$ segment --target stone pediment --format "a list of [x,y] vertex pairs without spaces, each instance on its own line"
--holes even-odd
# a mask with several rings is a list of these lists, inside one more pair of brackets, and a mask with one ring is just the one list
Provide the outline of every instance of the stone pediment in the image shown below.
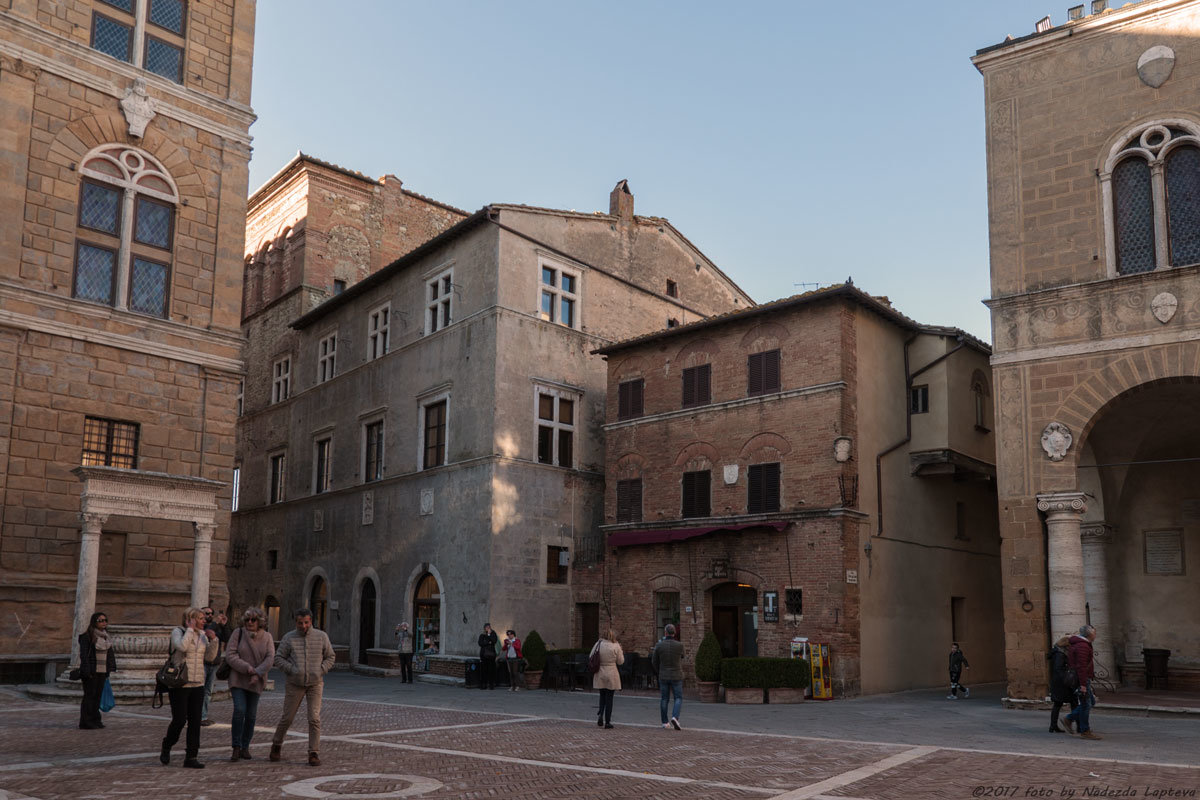
[[203,524],[214,524],[217,508],[216,493],[226,485],[221,482],[202,478],[154,472],[95,466],[80,466],[71,471],[84,483],[81,504],[81,513],[105,516],[127,516],[185,521]]

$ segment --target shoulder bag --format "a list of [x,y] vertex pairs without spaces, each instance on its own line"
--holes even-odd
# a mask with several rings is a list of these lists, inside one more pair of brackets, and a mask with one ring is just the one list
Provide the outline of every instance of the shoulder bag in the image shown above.
[[596,674],[600,667],[600,660],[599,649],[600,643],[599,639],[593,647],[588,659],[587,669],[590,674]]
[[[234,645],[232,638],[226,646],[225,652],[218,659],[215,677],[219,680],[226,680],[230,677],[232,669],[227,657],[231,647],[236,648],[238,645]],[[233,637],[237,637],[239,645],[242,629],[240,626],[234,633]]]
[[186,660],[176,660],[177,651],[172,650],[166,661],[156,674],[156,684],[166,689],[180,688],[189,681]]

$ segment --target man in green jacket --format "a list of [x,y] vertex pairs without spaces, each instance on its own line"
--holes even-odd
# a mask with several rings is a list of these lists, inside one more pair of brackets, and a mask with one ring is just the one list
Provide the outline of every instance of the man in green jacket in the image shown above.
[[[683,678],[682,661],[684,653],[683,646],[676,637],[676,627],[672,624],[667,624],[664,628],[664,637],[654,647],[651,658],[653,667],[657,675],[660,688],[660,715],[663,728],[682,729],[679,720],[682,704],[682,684]],[[673,713],[668,721],[668,703],[672,692],[674,696]]]
[[324,632],[312,627],[312,612],[305,607],[295,613],[296,629],[284,635],[276,651],[274,666],[286,674],[284,706],[281,718],[274,735],[269,757],[271,761],[280,761],[282,743],[303,699],[307,697],[308,741],[308,765],[320,766],[319,752],[320,736],[320,712],[324,677],[334,665],[335,655],[328,637]]

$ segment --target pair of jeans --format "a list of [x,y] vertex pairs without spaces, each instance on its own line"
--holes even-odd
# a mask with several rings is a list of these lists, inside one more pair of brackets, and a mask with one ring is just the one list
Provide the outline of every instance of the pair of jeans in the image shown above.
[[399,655],[402,677],[402,682],[409,683],[413,682],[412,664],[413,662],[413,654],[401,652]]
[[273,738],[273,745],[281,746],[302,701],[307,697],[308,749],[310,753],[319,753],[321,720],[320,713],[323,691],[323,683],[303,686],[287,683],[285,687],[284,708]]
[[1090,730],[1089,718],[1091,706],[1095,704],[1095,697],[1089,685],[1076,690],[1078,705],[1070,713],[1066,715],[1065,719],[1077,723],[1079,733],[1084,733]]
[[495,689],[496,685],[496,665],[495,658],[485,656],[480,659],[481,670],[480,671],[480,689]]
[[172,717],[162,744],[164,749],[168,751],[176,744],[185,725],[187,729],[185,755],[185,759],[196,759],[200,745],[200,729],[201,715],[205,692],[203,686],[169,689],[169,696]]
[[598,721],[602,720],[606,724],[610,724],[612,715],[613,705],[616,690],[603,688],[599,690]]
[[[660,680],[660,714],[662,724],[666,725],[671,718],[678,719],[682,705],[682,680]],[[674,697],[673,710],[669,718],[667,715],[669,700],[672,693]]]
[[85,729],[103,727],[101,714],[99,706],[105,682],[108,677],[107,673],[99,673],[82,677],[81,682],[83,694],[80,710],[79,727]]
[[216,665],[205,663],[204,667],[205,679],[203,690],[204,690],[201,714],[201,719],[205,721],[208,717],[208,712],[209,704],[215,681]]
[[[1051,716],[1050,730],[1058,728],[1058,724],[1060,711],[1064,703],[1061,701],[1053,701]],[[1078,700],[1073,694],[1069,700],[1071,710],[1074,711],[1078,704]]]
[[521,659],[513,658],[506,661],[509,678],[510,690],[515,690],[520,687],[521,677],[520,669],[521,665]]
[[255,729],[257,710],[261,694],[236,687],[230,689],[234,708],[231,727],[232,748],[248,749]]

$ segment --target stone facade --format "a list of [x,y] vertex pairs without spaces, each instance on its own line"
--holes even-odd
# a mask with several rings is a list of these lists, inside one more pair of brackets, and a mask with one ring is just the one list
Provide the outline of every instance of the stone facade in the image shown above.
[[[239,323],[241,259],[252,112],[249,103],[255,3],[251,0],[191,0],[182,17],[146,19],[146,3],[133,4],[129,13],[89,0],[5,0],[0,3],[0,113],[6,125],[0,148],[0,272],[0,552],[0,651],[9,661],[70,650],[73,619],[86,618],[95,603],[116,623],[171,623],[195,596],[223,600],[237,384],[242,370]],[[137,514],[93,514],[81,524],[81,495],[92,479],[76,470],[82,464],[119,466],[131,492],[146,501]],[[157,514],[174,478],[204,486],[196,515]],[[128,36],[128,61],[107,55],[92,34],[98,16],[109,21],[108,36]],[[212,571],[198,570],[193,556],[211,541]],[[114,430],[133,435],[131,443],[104,441]],[[151,41],[155,62],[143,65],[143,43]],[[76,597],[90,578],[95,597]]]
[[[577,577],[577,599],[595,602],[601,625],[616,627],[627,650],[647,654],[667,621],[679,623],[690,684],[692,658],[706,630],[715,630],[725,655],[787,656],[794,636],[831,645],[833,689],[839,695],[898,690],[944,684],[949,643],[957,638],[971,659],[971,680],[997,679],[1003,670],[999,636],[999,544],[996,526],[991,394],[986,376],[988,348],[960,331],[919,325],[850,285],[844,284],[600,349],[609,360],[604,521],[609,547],[603,564]],[[778,385],[755,388],[753,360],[778,352]],[[688,507],[688,474],[700,474],[712,500],[707,508]],[[622,402],[623,386],[642,387],[640,412]],[[699,399],[687,387],[697,369],[709,375]],[[778,464],[777,481],[751,473]],[[910,414],[910,390],[925,400]],[[788,607],[789,592],[799,592],[800,608]]]
[[1200,256],[1188,245],[1200,222],[1194,198],[1200,188],[1200,59],[1200,2],[1149,0],[1091,16],[981,51],[973,59],[985,80],[995,382],[997,389],[998,474],[1005,589],[1005,643],[1010,697],[1027,699],[1045,696],[1047,644],[1089,621],[1098,628],[1097,657],[1102,676],[1119,681],[1125,666],[1141,665],[1143,647],[1169,649],[1176,678],[1200,667],[1200,616],[1194,590],[1200,540],[1200,474],[1193,460],[1200,433],[1192,423],[1200,375]]
[[[399,180],[355,187],[350,173],[308,162],[304,180],[286,170],[253,199],[250,227],[275,241],[290,226],[279,257],[281,279],[273,278],[269,252],[262,286],[279,286],[280,298],[244,321],[251,354],[240,439],[240,506],[234,517],[235,541],[248,554],[232,573],[235,605],[263,604],[277,617],[310,605],[336,644],[348,647],[351,664],[368,665],[371,649],[392,644],[395,625],[406,620],[442,654],[472,656],[482,625],[540,631],[547,641],[565,645],[572,639],[571,570],[559,566],[560,550],[570,562],[598,561],[603,474],[604,362],[589,351],[617,339],[750,304],[750,299],[663,219],[633,215],[633,197],[622,181],[610,199],[610,213],[587,214],[511,205],[490,205],[462,220],[451,208],[399,192]],[[540,403],[550,403],[554,420],[538,425]],[[279,365],[286,364],[291,385],[281,394]],[[262,238],[249,238],[252,260],[262,251]],[[402,201],[405,208],[397,221],[386,216]],[[336,296],[333,279],[350,284]],[[253,269],[246,293],[257,294]]]

